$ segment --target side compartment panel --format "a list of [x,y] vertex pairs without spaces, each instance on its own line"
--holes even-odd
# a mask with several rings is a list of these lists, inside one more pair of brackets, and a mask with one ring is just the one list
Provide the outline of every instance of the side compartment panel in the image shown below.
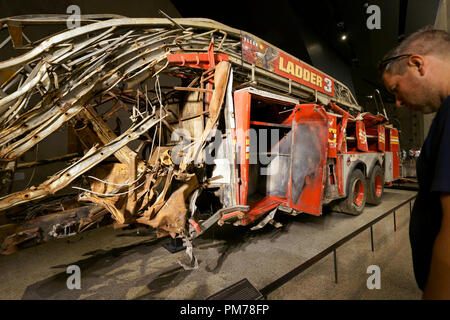
[[399,178],[400,174],[399,169],[400,160],[399,149],[399,143],[398,130],[394,129],[390,129],[391,133],[390,134],[390,140],[391,148],[393,159],[393,178],[395,179]]
[[383,152],[385,151],[385,127],[381,125],[379,125],[378,127],[377,125],[378,137],[378,151]]
[[388,183],[393,181],[394,180],[393,171],[393,153],[391,152],[386,152],[385,155],[385,182]]
[[249,154],[248,150],[249,142],[250,113],[251,95],[248,91],[239,91],[234,93],[234,99],[236,118],[236,134],[237,144],[239,151],[237,154],[237,161],[240,167],[239,203],[242,205],[247,205],[249,169]]
[[288,192],[288,202],[291,207],[300,211],[319,216],[322,212],[322,198],[324,190],[324,183],[326,176],[327,147],[329,132],[327,115],[323,109],[314,105],[301,105],[296,111],[293,128],[294,132],[293,137],[293,142],[291,172],[291,181]]
[[367,138],[366,133],[365,126],[363,121],[356,121],[356,134],[357,144],[357,148],[361,151],[367,152],[368,150]]

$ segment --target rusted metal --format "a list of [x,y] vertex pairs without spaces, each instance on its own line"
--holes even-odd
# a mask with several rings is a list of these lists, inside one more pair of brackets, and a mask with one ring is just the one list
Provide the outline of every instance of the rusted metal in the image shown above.
[[138,170],[137,165],[137,154],[133,152],[130,152],[129,156],[130,162],[129,160],[128,171],[128,179],[130,182],[133,181],[134,183],[130,183],[129,186],[128,196],[126,208],[126,213],[128,213],[131,217],[135,214],[137,198],[137,190],[136,192]]
[[14,48],[21,48],[23,45],[23,41],[22,26],[19,24],[15,24],[11,23],[9,24],[8,25],[8,30],[10,34],[12,42],[13,41]]
[[172,193],[169,198],[153,218],[148,220],[144,218],[138,219],[138,222],[144,223],[156,228],[158,232],[158,236],[169,234],[174,238],[177,235],[183,234],[185,229],[188,209],[185,204],[188,197],[198,186],[198,182],[195,174],[191,174],[183,178],[187,181],[183,184]]
[[5,255],[13,253],[17,251],[19,247],[23,247],[35,245],[43,242],[42,233],[40,229],[36,227],[36,228],[31,229],[12,234],[5,239],[0,247],[0,253]]
[[46,164],[57,162],[71,160],[77,157],[79,157],[79,153],[73,153],[65,155],[54,157],[37,161],[29,162],[25,163],[21,163],[17,165],[16,170],[19,170],[24,168],[28,168],[45,165]]
[[20,225],[12,225],[11,234],[6,237],[0,237],[0,254],[10,254],[23,247],[46,242],[54,238],[59,238],[68,237],[86,230],[96,224],[100,223],[107,212],[103,207],[92,205],[88,205],[45,215],[28,220]]
[[184,87],[174,87],[175,90],[186,91],[196,91],[206,93],[213,93],[213,90],[204,89],[200,88]]

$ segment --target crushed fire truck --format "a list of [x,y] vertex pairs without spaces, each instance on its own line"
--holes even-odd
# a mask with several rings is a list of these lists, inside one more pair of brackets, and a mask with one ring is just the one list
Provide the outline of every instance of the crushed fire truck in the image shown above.
[[[3,238],[2,251],[7,252],[27,241],[44,241],[48,238],[72,235],[93,225],[109,212],[117,228],[139,223],[153,227],[158,234],[193,239],[215,224],[254,225],[258,228],[273,220],[276,209],[294,215],[301,213],[321,215],[323,205],[329,205],[333,210],[356,215],[362,212],[366,203],[379,204],[382,198],[384,185],[399,177],[399,147],[398,132],[388,121],[386,115],[365,113],[345,85],[328,75],[251,34],[205,19],[138,18],[82,16],[83,25],[28,44],[23,44],[24,27],[32,24],[65,23],[66,16],[27,17],[2,18],[1,25],[9,30],[11,40],[15,47],[27,51],[19,56],[0,63],[0,71],[3,76],[0,88],[0,160],[1,188],[0,209],[4,219],[3,230],[10,230]],[[68,154],[23,164],[20,157],[40,144],[49,142],[53,132],[67,125],[70,144]],[[11,192],[14,172],[63,160],[67,165],[48,179],[23,190]],[[126,130],[121,129],[118,111],[127,113],[130,124]],[[110,127],[111,121],[117,124],[115,130]]]

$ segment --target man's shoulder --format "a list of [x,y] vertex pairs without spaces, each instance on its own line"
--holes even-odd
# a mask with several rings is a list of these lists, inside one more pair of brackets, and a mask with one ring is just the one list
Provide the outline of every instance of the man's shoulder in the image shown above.
[[431,128],[432,134],[432,138],[428,142],[430,147],[429,152],[429,159],[434,169],[431,187],[431,191],[442,192],[450,192],[450,148],[447,146],[450,146],[450,95],[443,102],[441,107],[436,116],[435,122],[436,125]]
[[439,131],[444,127],[450,126],[450,96],[448,96],[442,103],[440,107],[437,111],[437,112],[433,121],[435,123],[434,128]]
[[438,112],[439,113],[444,112],[442,113],[449,114],[450,108],[450,94],[442,103],[440,108]]

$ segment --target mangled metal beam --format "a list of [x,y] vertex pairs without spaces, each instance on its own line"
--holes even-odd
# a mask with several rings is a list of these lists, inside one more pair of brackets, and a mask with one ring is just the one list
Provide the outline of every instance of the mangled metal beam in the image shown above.
[[140,134],[148,130],[158,123],[160,119],[155,119],[152,114],[138,124],[126,131],[120,136],[110,143],[102,148],[93,147],[87,154],[75,163],[53,177],[52,177],[37,187],[34,187],[24,191],[11,194],[0,199],[0,211],[33,200],[39,199],[60,190],[68,185],[78,177],[125,146],[130,142],[138,138]]

